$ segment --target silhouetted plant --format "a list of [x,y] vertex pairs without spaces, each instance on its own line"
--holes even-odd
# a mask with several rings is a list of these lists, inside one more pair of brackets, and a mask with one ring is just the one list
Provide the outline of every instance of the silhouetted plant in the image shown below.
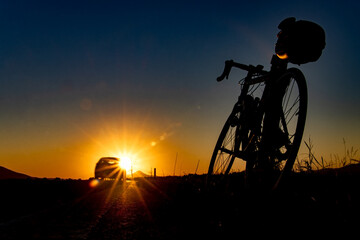
[[344,151],[344,156],[340,158],[339,154],[330,154],[330,161],[327,161],[321,156],[320,162],[316,157],[313,151],[314,145],[310,137],[309,140],[304,142],[304,143],[308,150],[307,156],[302,159],[297,158],[296,163],[294,167],[294,171],[301,172],[311,172],[315,170],[320,170],[332,168],[340,168],[349,165],[353,164],[360,163],[359,158],[355,158],[358,152],[358,149],[354,149],[354,146],[349,149],[347,148],[345,139],[343,137]]
[[352,146],[349,150],[347,147],[345,139],[343,137],[344,152],[344,156],[342,157],[339,156],[339,154],[331,154],[330,157],[330,162],[331,162],[333,167],[337,167],[337,168],[346,166],[351,164],[360,163],[360,160],[356,159],[356,154],[358,153],[358,149],[354,149]]

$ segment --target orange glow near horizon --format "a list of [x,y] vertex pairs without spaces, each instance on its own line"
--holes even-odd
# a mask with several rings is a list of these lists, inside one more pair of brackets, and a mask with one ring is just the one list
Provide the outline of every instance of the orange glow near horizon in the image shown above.
[[[14,170],[34,177],[87,179],[95,176],[95,166],[101,157],[118,157],[127,171],[128,176],[138,171],[151,175],[151,171],[156,167],[158,176],[168,176],[173,174],[175,157],[178,151],[179,155],[175,174],[180,175],[194,172],[198,159],[207,159],[194,154],[188,147],[196,146],[178,133],[183,133],[181,122],[158,119],[150,113],[144,117],[134,116],[130,114],[114,114],[109,118],[100,112],[95,121],[84,124],[72,121],[66,122],[71,132],[61,138],[46,139],[46,143],[33,141],[19,150],[2,153],[2,159],[9,160],[8,164],[4,161],[4,166]],[[18,158],[18,161],[9,161]],[[200,161],[205,165],[205,160]],[[197,144],[196,150],[200,149]]]
[[139,119],[133,119],[130,115],[125,119],[121,117],[117,117],[113,116],[112,120],[106,119],[106,121],[97,123],[95,127],[89,130],[83,131],[84,135],[90,140],[84,149],[86,156],[90,161],[82,163],[87,165],[86,171],[91,175],[97,161],[102,157],[116,157],[120,159],[120,167],[126,170],[128,177],[133,172],[140,171],[145,172],[147,175],[151,167],[160,167],[160,165],[163,161],[158,151],[158,145],[155,147],[151,144],[152,140],[157,134],[149,124],[148,122],[139,122]]

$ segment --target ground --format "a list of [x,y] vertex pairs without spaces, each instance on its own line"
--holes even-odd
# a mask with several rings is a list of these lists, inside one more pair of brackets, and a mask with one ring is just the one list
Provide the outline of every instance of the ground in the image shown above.
[[292,176],[276,191],[245,187],[240,176],[231,176],[226,183],[210,187],[205,185],[206,177],[193,175],[182,177],[142,178],[121,183],[110,181],[102,181],[95,187],[90,184],[92,180],[54,180],[40,179],[0,180],[1,198],[0,203],[0,239],[196,239],[239,239],[243,236],[290,236],[294,235],[319,236],[338,234],[344,235],[354,233],[360,222],[360,184],[360,176],[348,174],[297,174]]

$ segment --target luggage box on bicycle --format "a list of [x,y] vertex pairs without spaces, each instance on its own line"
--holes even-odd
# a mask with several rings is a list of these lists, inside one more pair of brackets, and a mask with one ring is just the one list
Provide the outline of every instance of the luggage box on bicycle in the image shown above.
[[322,27],[315,23],[308,21],[302,20],[296,21],[295,18],[287,18],[280,23],[278,27],[281,31],[279,33],[277,42],[275,46],[275,51],[278,57],[282,59],[286,59],[290,62],[294,64],[302,64],[317,61],[321,55],[326,43],[325,42],[325,33]]

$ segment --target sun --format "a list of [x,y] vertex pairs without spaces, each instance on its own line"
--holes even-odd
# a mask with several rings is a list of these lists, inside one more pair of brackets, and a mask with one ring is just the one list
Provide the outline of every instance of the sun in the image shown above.
[[124,169],[128,172],[130,172],[132,167],[132,158],[130,156],[126,155],[122,155],[121,157],[120,155],[120,164],[119,162],[120,168]]

